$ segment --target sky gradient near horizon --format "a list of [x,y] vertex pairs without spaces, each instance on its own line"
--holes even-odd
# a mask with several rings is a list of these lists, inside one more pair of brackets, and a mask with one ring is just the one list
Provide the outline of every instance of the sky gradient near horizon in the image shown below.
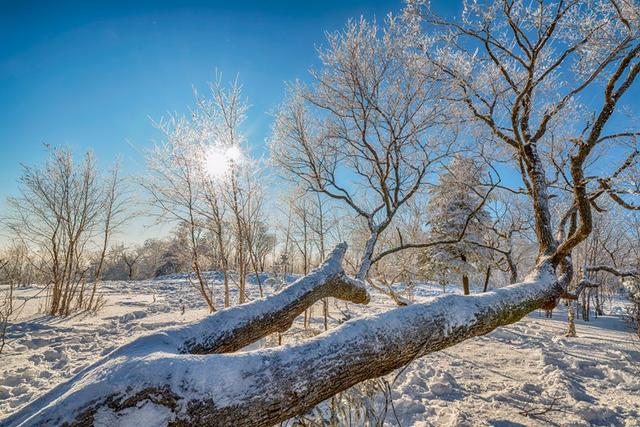
[[192,87],[204,90],[217,68],[228,81],[238,76],[251,106],[247,122],[248,138],[257,155],[264,153],[264,141],[270,132],[271,119],[269,114],[283,98],[285,81],[307,78],[309,68],[318,62],[315,47],[325,42],[325,32],[340,30],[349,18],[363,17],[382,19],[388,12],[399,12],[402,0],[258,1],[158,1],[126,2],[3,2],[0,6],[0,103],[0,209],[4,209],[6,197],[15,193],[22,164],[39,164],[47,154],[43,144],[70,146],[77,154],[92,148],[102,168],[107,167],[118,157],[122,158],[124,171],[131,175],[144,169],[143,152],[152,140],[161,137],[151,123],[170,112],[186,112],[193,103]]

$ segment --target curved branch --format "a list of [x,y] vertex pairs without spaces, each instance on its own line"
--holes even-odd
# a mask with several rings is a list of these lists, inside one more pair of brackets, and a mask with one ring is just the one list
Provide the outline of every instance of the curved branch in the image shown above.
[[[634,270],[620,270],[614,267],[606,265],[595,265],[593,266],[587,266],[584,270],[591,272],[604,271],[622,278],[631,277],[640,280],[640,271]],[[592,282],[584,278],[578,285],[576,289],[573,293],[565,292],[562,294],[562,298],[572,300],[577,300],[582,292],[587,288],[596,288],[600,286],[600,284]]]
[[614,267],[606,265],[596,265],[592,266],[587,266],[585,271],[605,271],[616,276],[624,278],[628,277],[632,277],[640,279],[640,271],[636,270],[620,270]]
[[592,282],[584,278],[578,285],[576,289],[573,293],[566,291],[560,296],[567,300],[578,300],[581,294],[585,289],[590,288],[596,288],[600,286],[600,284]]
[[265,299],[255,300],[249,303],[226,309],[199,322],[181,329],[182,343],[178,349],[181,353],[204,354],[234,352],[272,333],[283,332],[288,330],[295,318],[316,302],[328,296],[356,303],[367,304],[370,300],[364,284],[345,275],[342,268],[342,260],[347,248],[346,243],[341,243],[331,252],[321,266],[290,285],[277,294]]
[[481,199],[477,206],[468,215],[462,228],[456,237],[427,242],[417,243],[404,243],[401,238],[400,245],[381,252],[372,259],[370,264],[373,265],[388,255],[408,249],[422,249],[435,246],[459,243],[465,237],[466,231],[470,224],[472,219],[479,213],[486,203],[490,195],[499,183],[499,180],[497,183],[493,183],[487,192],[483,194]]

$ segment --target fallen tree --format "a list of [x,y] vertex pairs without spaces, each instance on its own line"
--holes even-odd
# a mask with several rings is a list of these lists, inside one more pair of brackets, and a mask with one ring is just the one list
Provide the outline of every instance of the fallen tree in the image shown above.
[[[201,425],[268,426],[302,413],[337,393],[367,379],[384,375],[426,354],[449,347],[474,336],[485,334],[500,326],[516,322],[531,311],[554,302],[562,292],[551,264],[544,262],[525,282],[474,296],[444,295],[430,302],[401,307],[376,315],[350,321],[331,331],[295,345],[227,354],[190,354],[189,349],[202,353],[211,353],[224,348],[236,348],[248,341],[243,334],[223,334],[237,338],[198,340],[198,344],[185,345],[185,336],[200,336],[210,326],[225,329],[223,325],[213,320],[228,312],[236,311],[234,316],[252,318],[251,303],[215,313],[196,325],[167,331],[139,339],[121,348],[4,421],[9,426],[53,426],[64,425],[83,426],[136,421],[151,425]],[[335,267],[335,261],[341,259],[346,245],[336,247],[327,263],[281,293],[260,301],[264,310],[260,318],[273,314],[267,307],[282,311],[283,294],[290,294],[286,306],[304,307],[293,294],[300,292],[301,298],[309,298],[310,293],[322,298],[327,292],[314,289],[340,288],[345,290],[335,293],[357,302],[367,302],[366,293],[351,279],[342,280],[342,270]],[[270,333],[273,329],[263,327],[262,334]]]
[[119,363],[123,361],[144,358],[151,354],[210,354],[236,351],[272,333],[286,331],[297,316],[323,298],[332,297],[356,303],[365,304],[369,302],[369,296],[362,283],[346,276],[342,268],[342,261],[348,246],[344,243],[338,245],[328,256],[323,264],[306,276],[296,281],[278,293],[269,297],[216,312],[197,322],[164,330],[141,337],[115,350],[104,358],[84,369],[67,382],[55,388],[50,392],[38,399],[4,422],[10,425],[31,425],[40,423],[28,419],[38,408],[51,402],[63,395],[77,382],[84,383],[88,377],[105,369],[113,363]]

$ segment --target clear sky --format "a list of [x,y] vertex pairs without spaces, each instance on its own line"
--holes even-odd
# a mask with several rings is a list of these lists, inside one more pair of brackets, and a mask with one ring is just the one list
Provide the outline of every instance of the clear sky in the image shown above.
[[390,11],[399,11],[403,0],[253,1],[196,1],[157,1],[41,2],[0,1],[0,170],[0,210],[7,195],[15,193],[21,163],[36,164],[46,156],[42,143],[71,146],[78,154],[88,148],[93,149],[101,165],[106,167],[121,155],[127,174],[143,170],[144,160],[141,152],[157,134],[149,118],[158,119],[168,112],[184,112],[193,103],[192,86],[204,89],[207,82],[212,80],[216,67],[230,80],[238,73],[251,106],[248,121],[249,138],[259,155],[270,128],[270,112],[283,98],[285,81],[307,77],[307,71],[318,59],[314,48],[325,41],[325,32],[341,29],[348,18],[361,16],[382,18]]

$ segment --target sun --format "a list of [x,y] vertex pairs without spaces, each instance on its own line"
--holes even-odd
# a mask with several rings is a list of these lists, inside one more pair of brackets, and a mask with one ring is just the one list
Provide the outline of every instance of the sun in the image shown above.
[[226,150],[225,155],[228,161],[236,164],[241,162],[243,157],[242,151],[241,151],[239,147],[234,145],[235,146],[231,146]]
[[241,150],[237,145],[233,145],[225,147],[212,146],[206,147],[204,159],[204,168],[207,175],[213,179],[220,179],[226,176],[229,172],[232,166],[240,164],[243,159],[243,154]]

